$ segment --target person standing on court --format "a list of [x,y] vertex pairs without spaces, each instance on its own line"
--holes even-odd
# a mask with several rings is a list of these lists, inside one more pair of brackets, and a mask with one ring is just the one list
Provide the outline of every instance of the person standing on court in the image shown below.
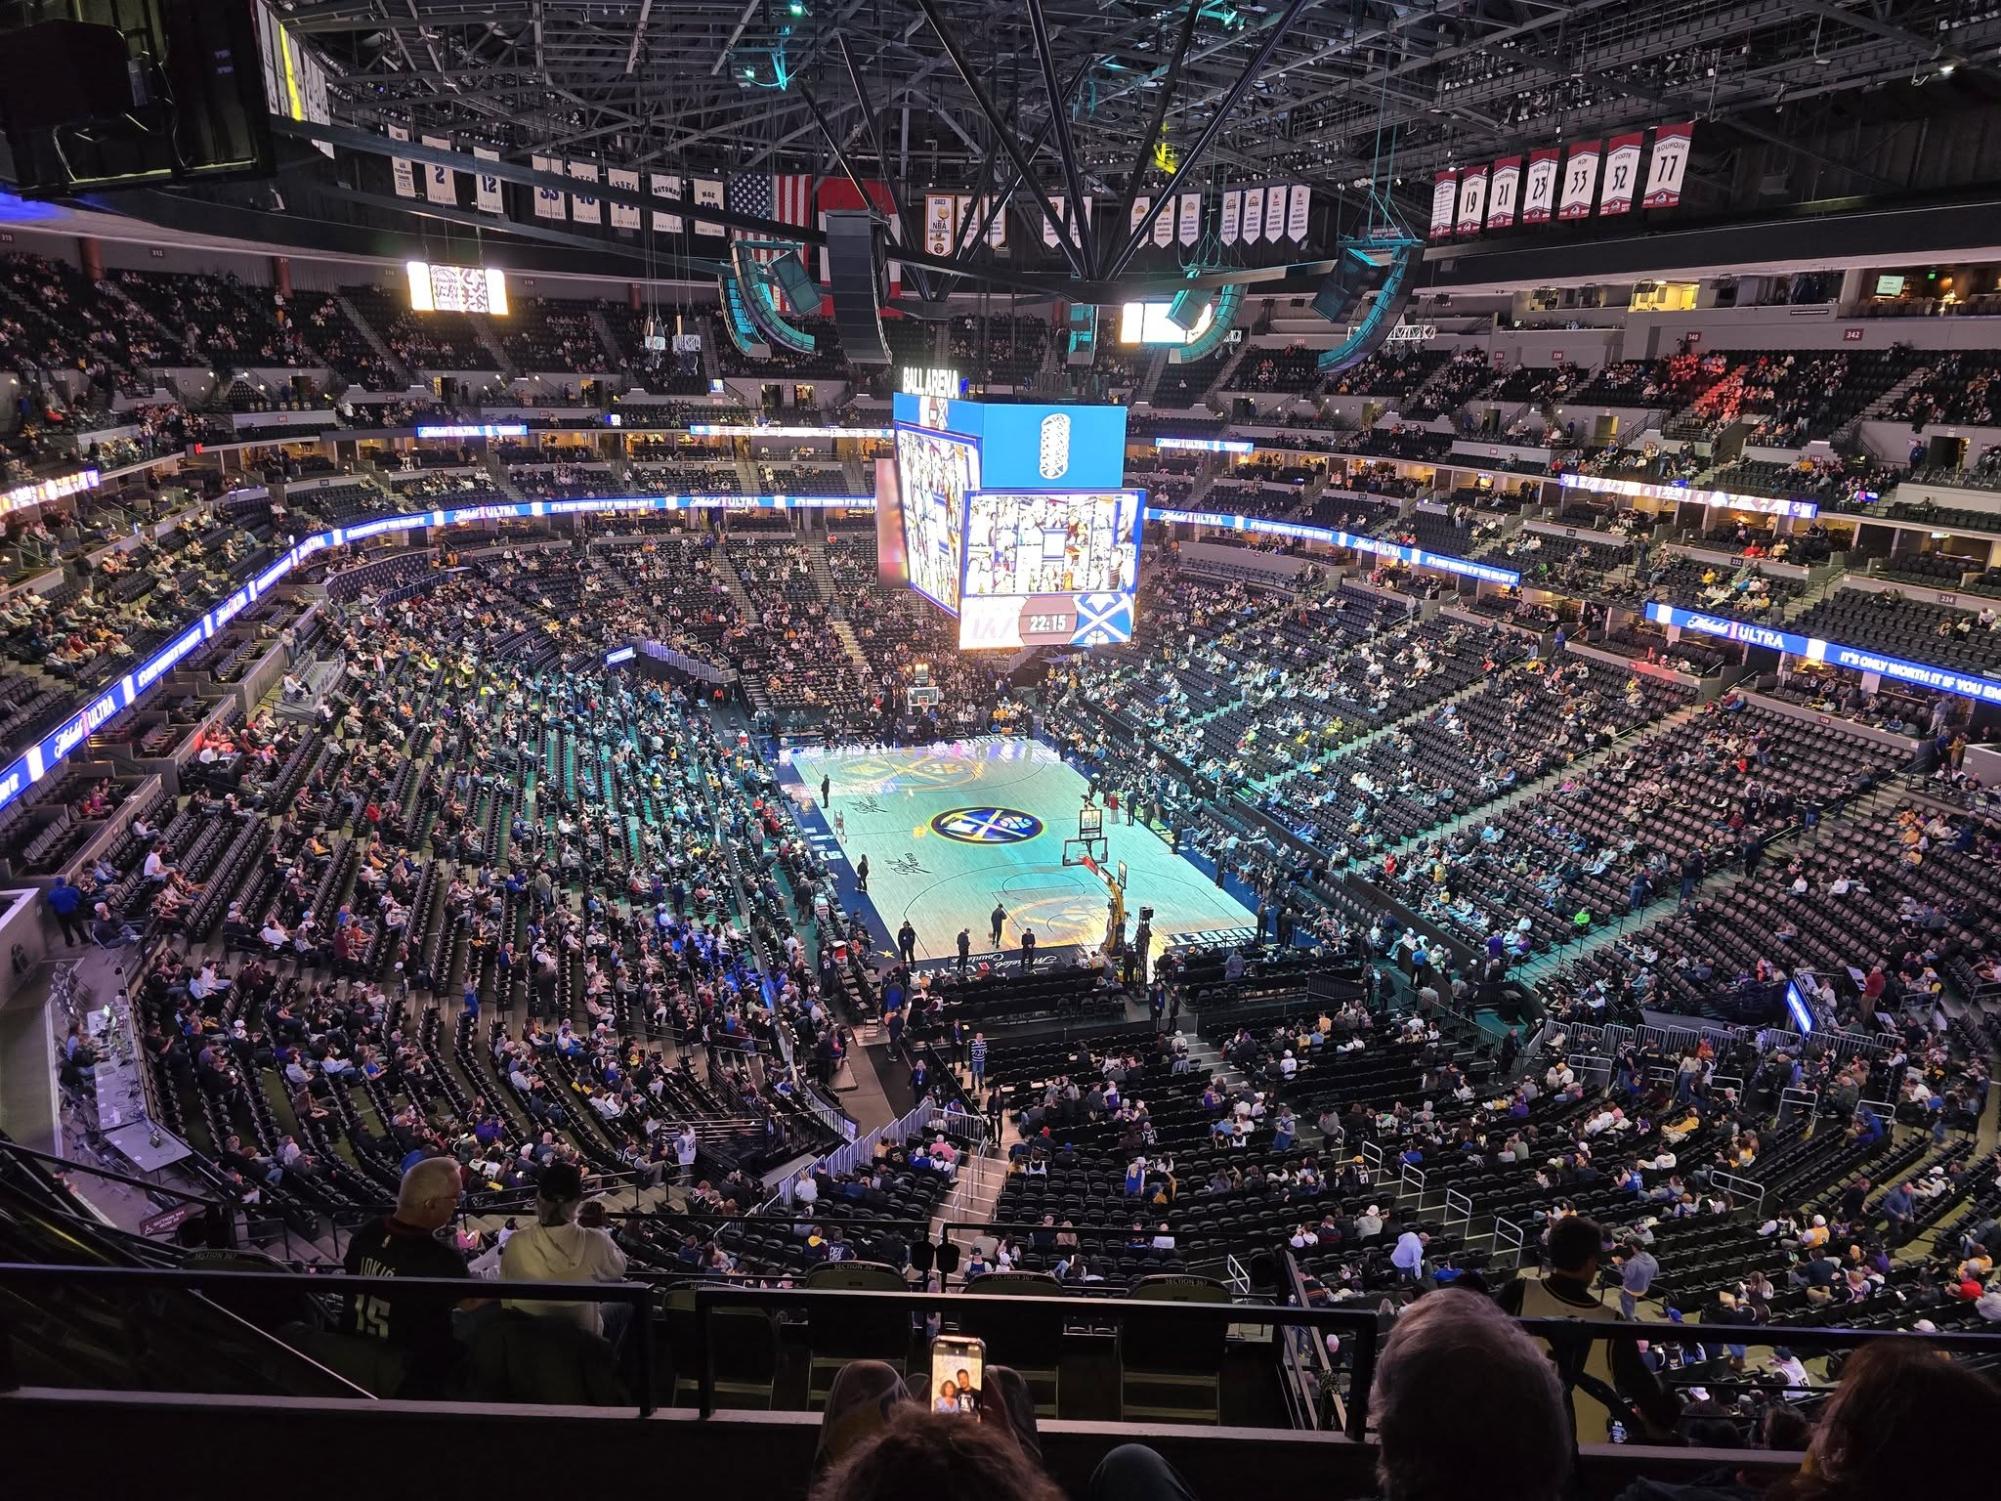
[[968,928],[962,927],[957,937],[958,973],[960,977],[964,978],[968,970],[970,950],[970,937]]
[[897,934],[898,947],[904,963],[912,966],[916,960],[914,952],[917,936],[914,927],[907,916]]
[[997,900],[996,905],[991,914],[992,947],[997,951],[1000,949],[1003,935],[1003,926],[1007,915],[1002,904]]
[[1034,930],[1030,927],[1023,930],[1021,939],[1022,969],[1024,975],[1032,970],[1035,956],[1036,940]]
[[830,777],[824,773],[820,785],[820,799],[822,810],[826,809],[830,804]]
[[865,853],[860,856],[855,868],[856,881],[858,893],[866,894],[868,889],[869,861]]

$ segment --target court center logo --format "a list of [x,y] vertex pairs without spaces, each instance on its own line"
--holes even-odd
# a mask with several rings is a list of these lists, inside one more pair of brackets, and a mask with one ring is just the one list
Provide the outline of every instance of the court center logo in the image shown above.
[[1071,419],[1068,414],[1059,412],[1047,415],[1041,421],[1039,439],[1039,475],[1045,480],[1061,479],[1070,468]]
[[987,806],[952,809],[936,815],[930,822],[931,830],[942,837],[958,842],[981,845],[1010,845],[1025,842],[1041,835],[1045,826],[1041,819],[1029,813],[1011,808]]

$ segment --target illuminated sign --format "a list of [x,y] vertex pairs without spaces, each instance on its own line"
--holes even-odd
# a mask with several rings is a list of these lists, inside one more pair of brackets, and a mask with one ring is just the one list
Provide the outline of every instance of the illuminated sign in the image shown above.
[[1400,322],[1389,331],[1383,342],[1387,344],[1411,344],[1429,342],[1438,336],[1438,329],[1433,324],[1413,324]]
[[907,367],[899,373],[899,390],[905,394],[916,396],[936,396],[956,399],[964,394],[966,386],[965,378],[955,370],[939,367]]
[[524,436],[529,431],[525,423],[502,423],[498,424],[472,424],[420,426],[415,430],[418,439],[458,439],[512,437]]
[[846,428],[748,425],[742,424],[692,424],[686,429],[692,437],[733,437],[803,439],[888,439],[894,435],[889,428]]
[[45,503],[96,488],[101,482],[100,470],[92,468],[53,478],[21,485],[0,493],[0,515],[26,507]]
[[1557,477],[1561,487],[1599,493],[1729,508],[1748,512],[1804,519],[1816,518],[1820,509],[1817,502],[1748,495],[1733,492],[1619,479],[1605,476],[1564,473]]
[[406,263],[411,310],[416,312],[479,313],[504,316],[510,311],[504,273],[497,268],[443,265],[413,260]]
[[2001,705],[2001,681],[1896,658],[1879,652],[1808,637],[1774,628],[1658,603],[1647,604],[1646,618],[1661,624],[1798,656],[1808,661],[1879,676],[1989,704]]
[[636,648],[628,646],[608,653],[604,658],[604,665],[613,666],[633,659],[636,655]]
[[1162,437],[1155,440],[1153,446],[1159,450],[1178,450],[1248,454],[1255,451],[1256,444],[1249,440],[1237,440],[1214,438]]
[[1310,525],[1235,514],[1202,513],[1151,507],[1144,512],[1147,520],[1193,524],[1291,538],[1360,552],[1413,566],[1428,568],[1507,587],[1518,587],[1521,581],[1519,572],[1471,560],[1436,553],[1420,548]]

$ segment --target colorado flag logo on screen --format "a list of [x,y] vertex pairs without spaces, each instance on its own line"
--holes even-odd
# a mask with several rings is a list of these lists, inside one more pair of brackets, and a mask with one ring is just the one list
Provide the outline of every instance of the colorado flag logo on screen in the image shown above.
[[1115,591],[1077,595],[1077,620],[1072,645],[1091,646],[1127,642],[1131,640],[1133,625],[1133,595]]
[[1040,425],[1039,474],[1045,480],[1058,480],[1068,473],[1070,462],[1071,418],[1061,411],[1045,415]]

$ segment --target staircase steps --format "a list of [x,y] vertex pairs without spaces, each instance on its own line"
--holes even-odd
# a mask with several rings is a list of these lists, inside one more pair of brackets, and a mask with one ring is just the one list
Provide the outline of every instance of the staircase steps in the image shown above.
[[378,333],[345,294],[336,294],[333,300],[349,323],[364,339],[379,357],[408,387],[422,385],[415,372],[392,352]]

